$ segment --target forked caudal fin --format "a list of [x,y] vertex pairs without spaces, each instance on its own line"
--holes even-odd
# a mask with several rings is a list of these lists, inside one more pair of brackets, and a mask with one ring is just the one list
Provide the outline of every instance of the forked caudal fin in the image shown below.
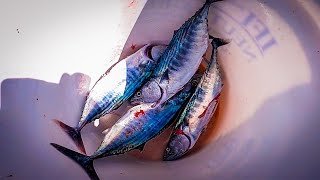
[[219,47],[227,44],[231,42],[231,40],[227,39],[223,39],[214,37],[210,35],[209,34],[209,39],[212,39],[212,42],[211,43],[214,48],[218,48]]
[[99,178],[93,166],[93,161],[90,157],[90,156],[83,155],[81,154],[64,147],[54,143],[50,143],[52,146],[60,152],[68,157],[74,161],[84,169],[89,177],[93,180],[99,180]]
[[74,142],[79,150],[85,154],[86,154],[85,148],[83,143],[80,131],[77,129],[69,126],[58,120],[54,119],[54,122],[63,129],[63,131],[67,133],[69,136]]

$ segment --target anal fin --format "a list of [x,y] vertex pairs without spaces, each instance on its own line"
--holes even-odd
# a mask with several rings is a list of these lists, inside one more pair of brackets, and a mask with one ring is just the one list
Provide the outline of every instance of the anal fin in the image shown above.
[[144,143],[140,145],[135,149],[137,149],[141,152],[142,152],[144,148],[146,143]]

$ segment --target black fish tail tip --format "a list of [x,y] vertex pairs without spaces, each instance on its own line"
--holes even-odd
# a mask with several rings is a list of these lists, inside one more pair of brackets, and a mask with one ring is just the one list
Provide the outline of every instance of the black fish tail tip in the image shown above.
[[82,139],[80,131],[77,129],[69,126],[59,120],[55,119],[53,121],[59,126],[62,128],[65,133],[69,135],[69,136],[74,142],[78,149],[85,154],[86,154],[86,152]]
[[84,155],[69,149],[54,143],[50,143],[50,145],[51,145],[60,152],[71,159],[84,169],[89,177],[93,180],[99,180],[99,178],[93,166],[93,160],[90,156]]
[[56,149],[61,152],[65,150],[66,149],[68,149],[55,143],[50,143],[51,147],[52,146]]
[[211,43],[213,47],[218,47],[228,44],[233,40],[231,39],[227,39],[217,38],[211,35],[209,35],[209,39],[212,39]]
[[211,4],[215,2],[223,1],[225,0],[206,0],[207,5],[208,4]]

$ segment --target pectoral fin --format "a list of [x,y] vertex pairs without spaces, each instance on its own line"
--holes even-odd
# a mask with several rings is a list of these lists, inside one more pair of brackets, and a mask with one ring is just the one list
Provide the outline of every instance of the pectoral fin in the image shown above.
[[106,134],[109,132],[111,128],[108,128],[101,133]]
[[205,109],[202,114],[198,116],[198,118],[202,118],[208,113],[208,109],[212,106],[213,103],[216,103],[217,99],[215,97],[208,105]]

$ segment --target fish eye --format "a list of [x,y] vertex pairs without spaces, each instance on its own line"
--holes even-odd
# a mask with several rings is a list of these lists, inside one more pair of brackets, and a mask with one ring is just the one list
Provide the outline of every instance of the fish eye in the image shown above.
[[191,82],[192,86],[197,86],[197,80],[192,80]]
[[141,96],[141,92],[139,91],[135,94],[139,97]]

